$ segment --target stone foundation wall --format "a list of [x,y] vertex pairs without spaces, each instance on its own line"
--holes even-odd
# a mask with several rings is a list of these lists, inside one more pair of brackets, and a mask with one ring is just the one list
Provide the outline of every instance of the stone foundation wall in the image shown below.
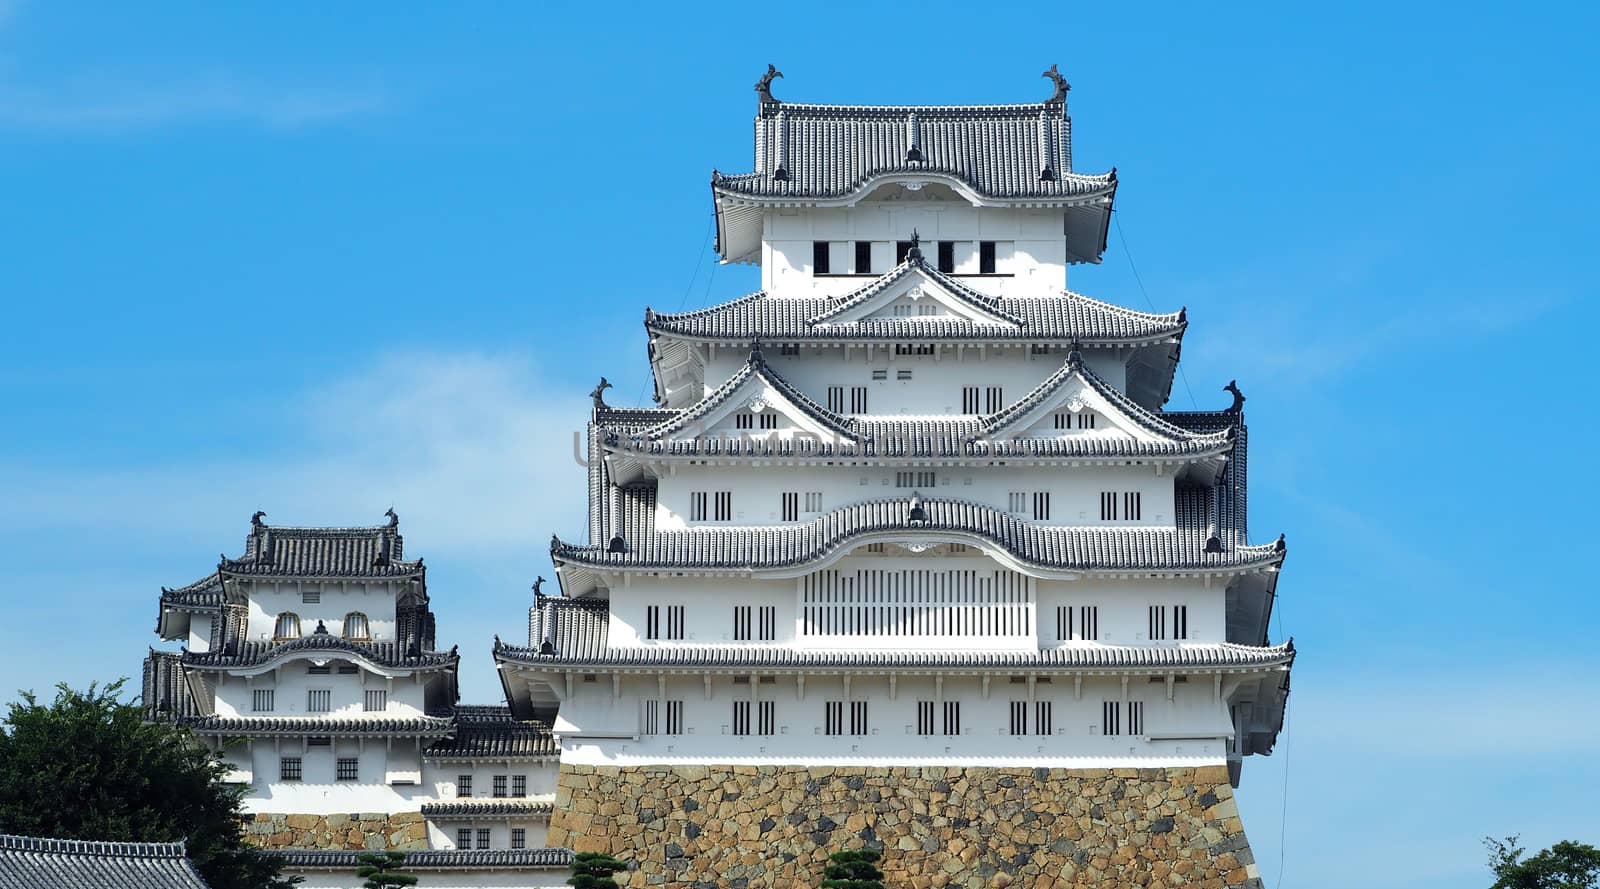
[[882,851],[886,886],[914,889],[1086,886],[1194,886],[1203,889],[1260,889],[1261,883],[1242,828],[1225,767],[1142,769],[1036,769],[901,767],[650,766],[621,768],[562,764],[549,844],[613,854],[637,864],[625,877],[628,887],[674,885],[704,889],[796,889],[818,885],[829,852],[866,846]]
[[426,822],[420,812],[405,813],[358,813],[319,815],[309,814],[261,813],[245,816],[245,839],[248,844],[269,848],[352,850],[420,850],[429,848]]

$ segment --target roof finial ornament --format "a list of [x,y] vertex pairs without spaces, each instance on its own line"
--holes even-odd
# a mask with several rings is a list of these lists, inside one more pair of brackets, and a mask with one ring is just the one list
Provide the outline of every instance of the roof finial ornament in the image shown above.
[[541,588],[546,579],[541,575],[536,577],[536,579],[532,587],[532,589],[536,597],[541,597],[544,595]]
[[258,510],[254,512],[251,518],[251,524],[253,528],[260,528],[264,526],[262,520],[266,514],[264,511]]
[[1052,80],[1054,87],[1054,93],[1050,99],[1046,100],[1046,104],[1059,104],[1065,102],[1066,96],[1071,87],[1063,75],[1059,72],[1057,64],[1052,64],[1049,69],[1040,75]]
[[923,262],[923,255],[920,246],[920,236],[917,230],[914,228],[910,245],[906,255],[906,260],[920,264]]
[[1242,408],[1246,399],[1238,387],[1236,380],[1232,380],[1227,386],[1223,387],[1224,391],[1230,392],[1233,396],[1234,400],[1232,405],[1226,409],[1226,413],[1232,413],[1237,414],[1242,412]]
[[606,549],[608,553],[621,554],[628,552],[626,543],[620,533],[616,533],[611,538]]
[[595,410],[603,409],[607,407],[604,400],[604,391],[609,388],[614,388],[603,375],[598,384],[590,394],[593,404]]
[[785,76],[769,62],[766,72],[755,85],[754,89],[758,92],[759,100],[762,104],[776,104],[780,101],[775,99],[770,92],[770,85],[773,80]]
[[329,633],[323,620],[319,620],[313,634],[320,635],[328,635]]
[[553,553],[557,551],[561,548],[561,542],[559,536],[553,533],[550,542],[550,551]]
[[751,340],[749,361],[753,363],[760,364],[764,364],[764,355],[760,338],[757,337]]
[[915,524],[920,524],[928,522],[928,515],[919,492],[914,491],[910,504],[908,516],[910,523]]
[[384,515],[388,518],[388,523],[387,527],[393,529],[398,527],[399,522],[399,518],[392,506],[387,509]]
[[1081,344],[1075,337],[1069,346],[1068,363],[1074,366],[1080,366],[1083,360]]

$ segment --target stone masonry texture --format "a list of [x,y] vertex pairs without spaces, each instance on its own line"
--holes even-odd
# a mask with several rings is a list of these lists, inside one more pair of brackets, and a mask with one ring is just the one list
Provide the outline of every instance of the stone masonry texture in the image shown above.
[[310,814],[261,813],[246,816],[244,827],[246,843],[272,849],[361,850],[422,850],[428,848],[427,826],[421,812],[388,814],[380,813],[357,813],[318,815]]
[[828,853],[866,846],[881,851],[886,886],[912,889],[1179,886],[1203,889],[1262,889],[1224,767],[1130,769],[1069,769],[896,767],[692,766],[600,767],[562,764],[549,836],[549,845],[609,853],[632,862],[633,869],[617,877],[628,886],[731,887],[735,889],[797,889],[819,885]]

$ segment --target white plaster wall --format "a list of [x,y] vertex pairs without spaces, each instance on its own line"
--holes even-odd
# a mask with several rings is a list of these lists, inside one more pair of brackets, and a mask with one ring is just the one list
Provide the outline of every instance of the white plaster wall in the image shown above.
[[[310,747],[303,738],[259,739],[247,747],[253,766],[255,780],[243,802],[244,811],[319,814],[362,812],[414,812],[428,797],[422,785],[390,785],[383,782],[389,759],[387,739],[367,739],[334,738],[330,747]],[[302,780],[297,783],[280,781],[280,759],[285,756],[300,756],[302,760]],[[336,758],[352,756],[359,759],[358,781],[335,781]],[[396,748],[409,747],[407,759],[417,758],[418,741],[409,738],[392,740]]]
[[[347,661],[331,660],[329,675],[308,674],[309,660],[296,659],[283,662],[278,668],[252,676],[218,675],[215,706],[217,715],[226,717],[274,716],[392,717],[405,718],[424,715],[425,683],[441,678],[438,673],[415,673],[390,679],[363,671],[352,674],[339,674],[338,667]],[[309,689],[329,689],[332,711],[326,713],[312,713],[307,710]],[[364,690],[371,688],[388,690],[386,711],[368,714],[365,710]],[[256,713],[253,709],[253,690],[274,689],[274,710],[269,713]]]
[[[1055,638],[1055,607],[1097,605],[1100,644],[1147,645],[1148,606],[1168,606],[1171,636],[1171,606],[1188,606],[1188,638],[1159,640],[1156,644],[1225,642],[1225,592],[1222,584],[1205,587],[1203,580],[1191,578],[1160,580],[1110,581],[1101,579],[1033,580],[1033,623],[1037,635],[1026,637],[918,636],[800,636],[801,593],[799,579],[700,577],[638,577],[629,586],[611,591],[609,637],[612,647],[703,645],[803,647],[807,650],[1037,650],[1065,644]],[[979,555],[945,555],[934,552],[894,556],[895,545],[887,543],[885,555],[857,553],[835,563],[838,570],[911,567],[988,572],[999,566]],[[778,630],[774,641],[735,642],[732,634],[735,606],[774,606]],[[684,640],[644,639],[648,607],[684,607]]]
[[[828,386],[867,386],[869,415],[883,416],[915,416],[960,414],[963,386],[1001,386],[1006,405],[1021,399],[1062,366],[1067,356],[1057,350],[1035,356],[1026,344],[977,346],[942,346],[931,356],[895,355],[893,349],[880,346],[807,346],[797,355],[783,355],[778,348],[764,348],[763,357],[778,374],[819,404],[826,405]],[[708,348],[704,379],[707,393],[716,389],[744,367],[750,357],[748,348]],[[1107,350],[1089,349],[1084,357],[1089,366],[1118,390],[1125,390],[1126,360]],[[887,381],[872,381],[874,369],[887,371]],[[899,370],[912,370],[912,381],[896,380]]]
[[[1011,492],[1050,492],[1051,504],[1050,525],[1097,526],[1117,525],[1174,526],[1175,492],[1172,474],[1158,475],[1151,467],[1107,466],[1063,467],[1059,466],[919,467],[877,468],[806,466],[695,465],[683,463],[659,480],[655,521],[660,530],[699,526],[775,525],[779,522],[782,492],[821,492],[824,512],[854,503],[890,499],[909,499],[914,489],[925,497],[979,502],[1005,512]],[[732,491],[732,522],[688,522],[692,491]],[[1100,521],[1100,493],[1107,491],[1142,493],[1142,518],[1138,521]],[[896,488],[896,471],[918,470],[936,472],[934,488]],[[1032,512],[1017,515],[1032,522]],[[801,522],[816,515],[801,513]]]
[[[699,676],[667,676],[665,700],[682,700],[686,733],[676,737],[663,734],[617,738],[618,713],[633,710],[635,731],[642,731],[643,700],[659,696],[656,676],[626,676],[620,699],[614,699],[610,681],[576,687],[574,695],[563,703],[557,729],[563,739],[563,761],[592,764],[700,763],[1020,765],[1054,767],[1094,767],[1129,764],[1214,764],[1224,762],[1228,723],[1225,686],[1220,700],[1210,680],[1176,683],[1169,702],[1165,681],[1150,683],[1146,677],[1132,677],[1125,692],[1118,678],[1086,677],[1080,697],[1069,677],[1034,685],[1032,701],[1051,701],[1054,734],[1034,735],[1034,708],[1029,708],[1029,735],[1009,735],[1009,706],[1012,701],[1030,701],[1026,683],[1013,684],[1004,672],[994,675],[987,699],[977,676],[945,676],[941,690],[931,677],[902,677],[891,699],[886,677],[869,673],[854,674],[847,694],[840,675],[811,675],[801,691],[793,675],[776,676],[774,684],[738,685],[730,676],[714,675],[710,698]],[[732,701],[752,699],[752,688],[757,699],[774,701],[778,733],[772,736],[732,736]],[[868,701],[869,735],[826,736],[824,703],[832,700]],[[1102,735],[1104,700],[1141,701],[1146,711],[1143,735]],[[917,701],[935,700],[935,732],[943,732],[941,701],[961,701],[962,733],[958,736],[917,734]],[[660,730],[665,731],[665,705],[661,705]],[[1212,737],[1156,738],[1183,734]]]
[[[852,208],[778,210],[766,215],[763,245],[763,289],[776,294],[809,293],[835,295],[860,287],[864,279],[855,277],[816,277],[812,276],[813,241],[850,242],[831,265],[836,272],[853,270],[854,241],[875,241],[872,271],[879,274],[894,266],[894,242],[911,239],[913,229],[920,235],[928,261],[937,260],[935,241],[953,241],[962,244],[984,240],[1010,243],[1013,255],[997,258],[997,271],[1014,277],[971,276],[961,280],[981,292],[1011,296],[1058,291],[1066,285],[1065,237],[1062,211],[976,208],[958,200],[938,200],[949,191],[930,188],[921,193],[899,192],[896,202],[866,201]],[[957,274],[977,272],[976,246],[957,247]]]
[[[249,599],[247,638],[252,641],[270,641],[275,628],[276,616],[285,610],[299,615],[302,635],[312,635],[319,619],[323,621],[329,633],[335,636],[342,635],[344,618],[349,612],[358,611],[366,613],[372,641],[393,641],[396,637],[396,599],[399,586],[390,582],[332,581],[312,583],[266,581],[235,581],[245,584],[242,591]],[[321,595],[320,603],[303,602],[303,592],[316,589]]]
[[212,623],[212,616],[208,614],[195,614],[190,616],[187,647],[192,652],[199,653],[209,651],[209,646]]
[[471,848],[478,849],[477,830],[487,828],[490,832],[490,850],[511,850],[511,830],[519,828],[526,831],[524,848],[542,848],[547,844],[548,824],[548,815],[531,816],[503,816],[468,819],[445,819],[428,822],[429,834],[429,847],[433,849],[451,849],[466,848],[458,844],[458,829],[472,829],[473,833]]
[[[506,774],[509,797],[512,776],[520,774],[526,776],[528,785],[527,794],[529,798],[552,797],[555,793],[558,768],[556,761],[528,760],[477,760],[457,762],[429,762],[425,770],[424,782],[436,800],[446,801],[466,798],[477,799],[493,799],[493,776]],[[460,778],[464,774],[472,777],[472,793],[464,798],[460,792]]]

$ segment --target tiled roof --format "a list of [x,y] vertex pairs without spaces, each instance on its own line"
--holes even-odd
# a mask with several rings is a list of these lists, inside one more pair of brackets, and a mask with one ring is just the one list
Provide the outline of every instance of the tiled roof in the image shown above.
[[183,666],[198,668],[230,668],[262,665],[286,657],[322,652],[352,655],[384,667],[421,669],[428,668],[454,667],[460,660],[455,647],[447,652],[412,650],[402,642],[356,642],[326,633],[313,633],[293,640],[281,642],[241,642],[234,651],[183,652]]
[[207,885],[186,857],[183,843],[136,843],[54,839],[0,835],[0,889],[84,889],[88,887],[128,887],[132,889],[207,889]]
[[391,511],[391,522],[381,526],[328,528],[271,526],[261,522],[262,512],[253,517],[251,530],[246,539],[245,554],[237,558],[222,558],[218,571],[224,575],[335,578],[352,577],[408,577],[422,574],[422,560],[406,561],[403,557],[403,539],[398,529],[398,520]]
[[684,410],[671,412],[672,417],[638,431],[639,436],[652,439],[667,437],[721,407],[752,379],[759,380],[779,392],[807,416],[836,435],[853,438],[855,421],[828,410],[778,375],[767,364],[758,343],[752,347],[748,361],[737,373],[695,405]]
[[[733,301],[685,313],[657,314],[647,311],[645,326],[653,334],[745,343],[760,339],[765,341],[840,340],[873,342],[990,341],[1081,343],[1087,347],[1138,344],[1180,338],[1187,324],[1185,312],[1158,314],[1135,311],[1066,290],[1060,296],[993,298],[977,293],[953,277],[910,259],[881,277],[846,296],[777,297],[762,290]],[[1017,324],[982,324],[952,316],[874,317],[851,322],[831,322],[827,320],[841,305],[867,297],[915,269],[953,293],[973,294],[985,311],[1016,319]]]
[[1241,668],[1273,666],[1293,662],[1293,642],[1278,646],[1247,646],[1228,643],[1170,646],[1120,646],[1091,643],[1074,644],[1037,651],[814,651],[781,646],[737,645],[665,645],[608,649],[606,634],[601,633],[581,646],[582,653],[559,651],[547,654],[535,649],[495,644],[496,661],[532,665],[648,668],[652,666],[738,668],[850,669],[899,668],[1086,670]]
[[164,721],[202,716],[203,712],[185,678],[179,653],[158,651],[152,648],[144,663],[141,702],[147,719]]
[[508,707],[464,705],[457,707],[453,735],[434,742],[424,752],[424,758],[437,760],[460,759],[495,759],[557,756],[559,752],[548,724],[514,719]]
[[926,520],[911,520],[912,500],[877,500],[843,507],[806,522],[780,526],[710,527],[658,531],[625,542],[625,552],[612,552],[606,546],[581,546],[552,541],[552,558],[555,562],[606,568],[745,570],[777,569],[807,565],[827,557],[857,538],[880,532],[961,533],[992,541],[1023,563],[1040,568],[1074,571],[1198,572],[1266,567],[1283,560],[1284,541],[1255,546],[1235,545],[1214,553],[1192,545],[1192,528],[1165,526],[1057,526],[1034,524],[983,504],[956,500],[933,499],[922,501]]
[[[536,601],[533,611],[529,642],[530,648],[538,650],[547,645],[554,650],[580,656],[597,656],[604,647],[604,640],[608,632],[609,606],[605,601],[582,598],[576,599],[557,596],[544,596]],[[592,648],[598,639],[601,649]]]
[[337,735],[384,735],[400,737],[426,737],[443,736],[451,730],[452,720],[449,716],[387,717],[229,717],[207,716],[179,720],[180,724],[199,734],[241,736],[314,736]]
[[223,593],[221,577],[218,573],[214,572],[209,575],[185,586],[174,589],[162,588],[160,602],[163,608],[175,608],[208,611],[220,607],[223,602]]
[[893,174],[944,175],[960,181],[983,197],[1065,199],[1110,195],[1116,187],[1116,174],[1086,175],[1072,173],[1071,124],[1061,92],[1049,102],[1024,104],[960,106],[861,106],[794,103],[763,97],[755,123],[754,173],[713,176],[713,187],[722,192],[752,197],[827,198],[851,195],[875,178]]
[[[427,850],[407,852],[404,867],[409,871],[529,868],[563,868],[570,865],[573,853],[563,847],[514,850]],[[353,870],[362,851],[288,849],[270,852],[280,858],[286,870],[318,869]]]
[[471,818],[482,817],[548,816],[553,810],[553,802],[548,799],[506,798],[473,798],[421,804],[421,814],[430,819]]
[[[808,414],[821,408],[798,392],[754,353],[749,365],[699,403],[680,412],[653,412],[671,417],[646,428],[612,428],[600,423],[603,443],[608,450],[672,457],[738,456],[831,459],[843,457],[900,458],[1056,458],[1085,460],[1143,458],[1171,460],[1220,455],[1232,447],[1233,425],[1199,432],[1167,421],[1162,415],[1144,409],[1092,370],[1074,350],[1062,366],[1024,396],[992,415],[906,418],[892,416],[847,418],[828,413],[822,420],[838,428],[844,440],[809,437],[703,435],[686,438],[671,438],[689,423],[714,411],[754,374],[801,402]],[[1009,428],[1043,405],[1056,391],[1077,379],[1103,397],[1137,427],[1161,438],[1153,441],[1126,437],[1076,434],[1037,438],[1005,438]]]

